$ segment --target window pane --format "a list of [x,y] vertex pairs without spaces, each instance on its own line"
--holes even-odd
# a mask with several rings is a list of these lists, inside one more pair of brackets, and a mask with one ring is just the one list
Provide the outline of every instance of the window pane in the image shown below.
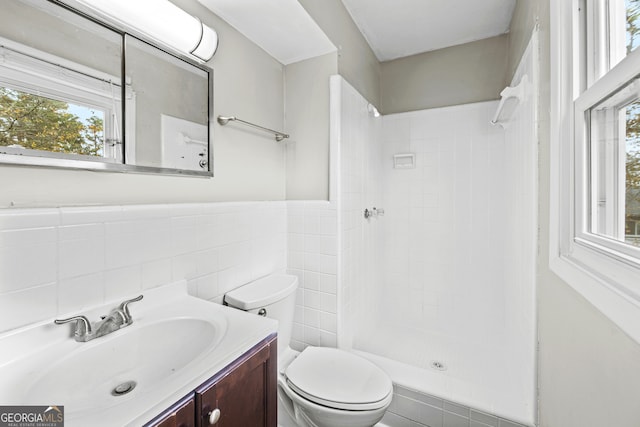
[[609,0],[608,23],[602,23],[603,29],[595,33],[608,37],[609,41],[609,46],[608,51],[605,56],[598,57],[601,59],[608,57],[608,66],[604,67],[603,71],[607,72],[633,51],[640,45],[640,0]]
[[87,107],[24,92],[0,86],[0,146],[16,150],[27,149],[51,152],[101,157],[105,157],[105,149],[104,126],[105,116],[104,112]]
[[626,18],[626,53],[628,54],[640,44],[640,0],[625,0]]
[[635,102],[627,107],[626,128],[626,149],[625,200],[625,241],[636,246],[640,246],[640,102]]
[[640,80],[636,79],[628,85],[590,109],[588,113],[590,128],[589,150],[590,160],[589,180],[590,184],[590,205],[589,232],[640,246]]
[[[33,1],[4,2],[0,17],[0,160],[12,163],[68,165],[67,159],[105,163],[122,163],[122,81],[121,77],[122,35],[84,17],[51,2]],[[50,162],[41,158],[57,159]]]
[[[594,59],[595,75],[599,78],[621,61],[640,45],[640,0],[608,0],[609,6],[607,10],[598,10],[599,14],[607,18],[596,21],[595,28],[589,29],[595,34],[601,35],[599,41],[607,46],[598,45],[596,40]],[[596,7],[600,4],[600,0],[593,0],[592,7]]]

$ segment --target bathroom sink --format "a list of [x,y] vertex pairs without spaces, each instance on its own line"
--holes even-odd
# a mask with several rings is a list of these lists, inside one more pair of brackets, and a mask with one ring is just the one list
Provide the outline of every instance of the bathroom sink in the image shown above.
[[143,325],[139,327],[135,324],[109,335],[90,342],[78,344],[77,350],[48,365],[25,391],[30,400],[44,402],[58,401],[75,411],[92,410],[119,404],[124,400],[153,389],[161,381],[165,381],[170,375],[179,375],[180,371],[187,367],[210,349],[219,343],[224,333],[220,326],[204,320],[192,318],[176,318]]
[[[109,334],[84,342],[75,342],[73,325],[55,325],[52,319],[0,335],[0,402],[5,405],[53,405],[64,406],[65,427],[86,427],[139,426],[146,423],[210,378],[258,342],[277,330],[277,322],[190,296],[187,292],[186,280],[143,292],[145,298],[131,307],[132,324]],[[117,301],[71,314],[82,314],[94,322],[114,307]]]

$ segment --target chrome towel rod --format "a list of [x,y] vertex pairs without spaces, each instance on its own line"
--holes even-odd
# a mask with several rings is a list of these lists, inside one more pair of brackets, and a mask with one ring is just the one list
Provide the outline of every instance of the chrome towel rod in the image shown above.
[[220,125],[225,125],[229,123],[227,122],[233,121],[237,121],[249,126],[269,132],[274,134],[275,140],[279,142],[286,138],[289,138],[289,134],[288,134],[271,129],[251,123],[233,116],[226,117],[219,115],[217,120]]

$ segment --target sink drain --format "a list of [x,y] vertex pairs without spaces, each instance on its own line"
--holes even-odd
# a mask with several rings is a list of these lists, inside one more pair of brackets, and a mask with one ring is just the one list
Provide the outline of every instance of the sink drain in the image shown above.
[[112,390],[111,394],[115,396],[121,396],[127,394],[133,390],[136,386],[137,385],[135,381],[128,381],[118,385]]
[[431,367],[434,369],[442,371],[446,370],[447,368],[446,364],[442,363],[444,362],[436,361],[432,361],[431,363]]

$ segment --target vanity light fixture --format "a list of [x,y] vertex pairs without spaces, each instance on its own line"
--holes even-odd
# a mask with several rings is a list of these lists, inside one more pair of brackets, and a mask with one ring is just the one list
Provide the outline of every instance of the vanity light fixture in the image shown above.
[[75,0],[96,12],[112,20],[117,23],[132,27],[152,38],[166,45],[206,62],[212,58],[218,47],[218,36],[215,30],[202,23],[198,18],[189,14],[167,0]]

